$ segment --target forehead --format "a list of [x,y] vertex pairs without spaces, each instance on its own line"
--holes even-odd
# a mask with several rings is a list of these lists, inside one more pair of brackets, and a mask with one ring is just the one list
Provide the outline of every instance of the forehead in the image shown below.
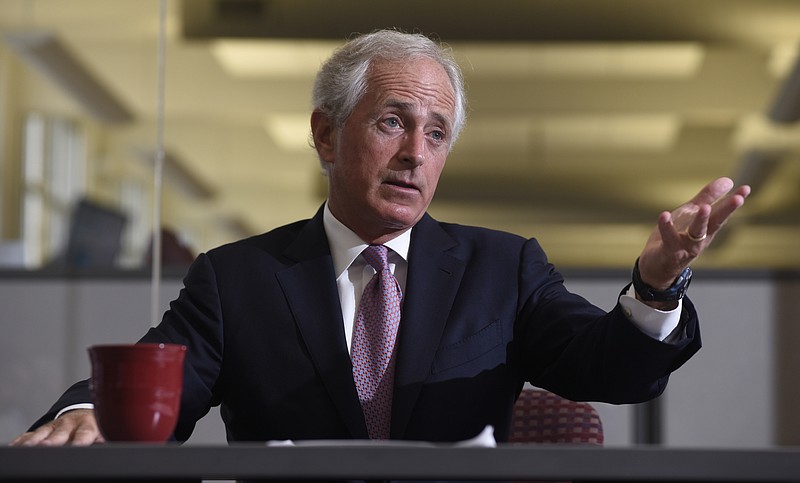
[[372,64],[367,78],[368,84],[367,97],[371,97],[372,102],[376,101],[380,104],[390,101],[400,101],[407,102],[416,107],[434,108],[445,116],[452,122],[455,109],[455,96],[452,83],[444,68],[435,60],[428,58],[420,58],[401,61],[377,60]]

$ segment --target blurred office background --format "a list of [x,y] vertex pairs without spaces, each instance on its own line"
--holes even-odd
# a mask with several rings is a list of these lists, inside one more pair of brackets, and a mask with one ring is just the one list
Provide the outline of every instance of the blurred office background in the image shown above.
[[[391,26],[438,36],[452,46],[465,71],[471,108],[467,127],[449,159],[431,213],[444,220],[492,227],[537,238],[575,289],[605,307],[612,305],[660,211],[683,203],[712,178],[725,174],[754,187],[753,197],[700,261],[691,295],[700,307],[706,348],[676,375],[655,416],[660,427],[647,438],[666,444],[755,446],[800,443],[800,423],[791,410],[800,403],[793,379],[799,335],[791,302],[800,294],[800,60],[800,3],[796,0],[477,0],[378,2],[355,0],[171,0],[162,4],[155,0],[0,0],[0,361],[0,440],[9,439],[43,411],[69,381],[86,375],[85,347],[93,343],[134,339],[151,324],[148,271],[154,222],[154,160],[163,139],[164,179],[160,217],[168,267],[161,296],[165,302],[176,295],[187,256],[313,214],[325,198],[325,182],[307,138],[311,83],[319,63],[350,34]],[[611,445],[641,443],[633,408],[602,407]],[[221,438],[216,425],[208,433]]]

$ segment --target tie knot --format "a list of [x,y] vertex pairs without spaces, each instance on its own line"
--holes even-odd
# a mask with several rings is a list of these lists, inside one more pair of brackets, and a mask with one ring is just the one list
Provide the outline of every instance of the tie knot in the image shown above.
[[361,253],[365,259],[377,272],[381,272],[382,270],[389,269],[388,262],[388,248],[382,245],[370,245]]

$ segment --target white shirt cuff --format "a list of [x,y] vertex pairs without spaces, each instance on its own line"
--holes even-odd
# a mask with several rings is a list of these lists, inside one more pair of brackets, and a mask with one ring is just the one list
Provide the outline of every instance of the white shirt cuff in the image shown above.
[[59,411],[56,416],[55,419],[59,418],[60,416],[69,411],[80,409],[94,409],[94,405],[91,403],[82,403],[80,404],[76,404],[68,406]]
[[678,304],[675,309],[668,311],[664,311],[655,309],[636,299],[632,285],[620,298],[620,303],[626,316],[647,335],[660,341],[663,341],[679,326],[682,309],[682,300],[678,300]]

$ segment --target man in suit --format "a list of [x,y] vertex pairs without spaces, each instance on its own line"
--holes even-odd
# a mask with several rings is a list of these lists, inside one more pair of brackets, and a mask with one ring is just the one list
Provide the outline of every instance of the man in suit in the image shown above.
[[[314,217],[200,254],[189,270],[181,292],[157,328],[151,329],[141,341],[179,343],[188,346],[181,411],[174,437],[183,441],[210,407],[219,403],[230,441],[388,437],[395,439],[451,441],[473,437],[487,425],[494,425],[498,441],[506,441],[512,404],[526,381],[573,399],[633,403],[647,400],[663,392],[669,375],[701,347],[696,311],[684,293],[691,275],[687,269],[749,193],[747,185],[735,189],[726,177],[710,182],[697,196],[674,211],[662,213],[635,266],[632,287],[624,288],[616,307],[608,314],[565,289],[562,279],[535,240],[486,229],[438,222],[426,214],[446,159],[465,121],[466,103],[460,70],[446,49],[422,36],[383,30],[351,40],[323,65],[315,83],[311,125],[314,145],[328,178],[329,197]],[[359,392],[351,360],[362,292],[376,272],[361,254],[365,247],[387,246],[391,285],[399,290],[402,308],[387,381],[392,381],[387,434],[375,437],[362,409],[369,403]],[[74,385],[37,424],[13,443],[20,445],[91,444],[100,440],[85,381]]]

